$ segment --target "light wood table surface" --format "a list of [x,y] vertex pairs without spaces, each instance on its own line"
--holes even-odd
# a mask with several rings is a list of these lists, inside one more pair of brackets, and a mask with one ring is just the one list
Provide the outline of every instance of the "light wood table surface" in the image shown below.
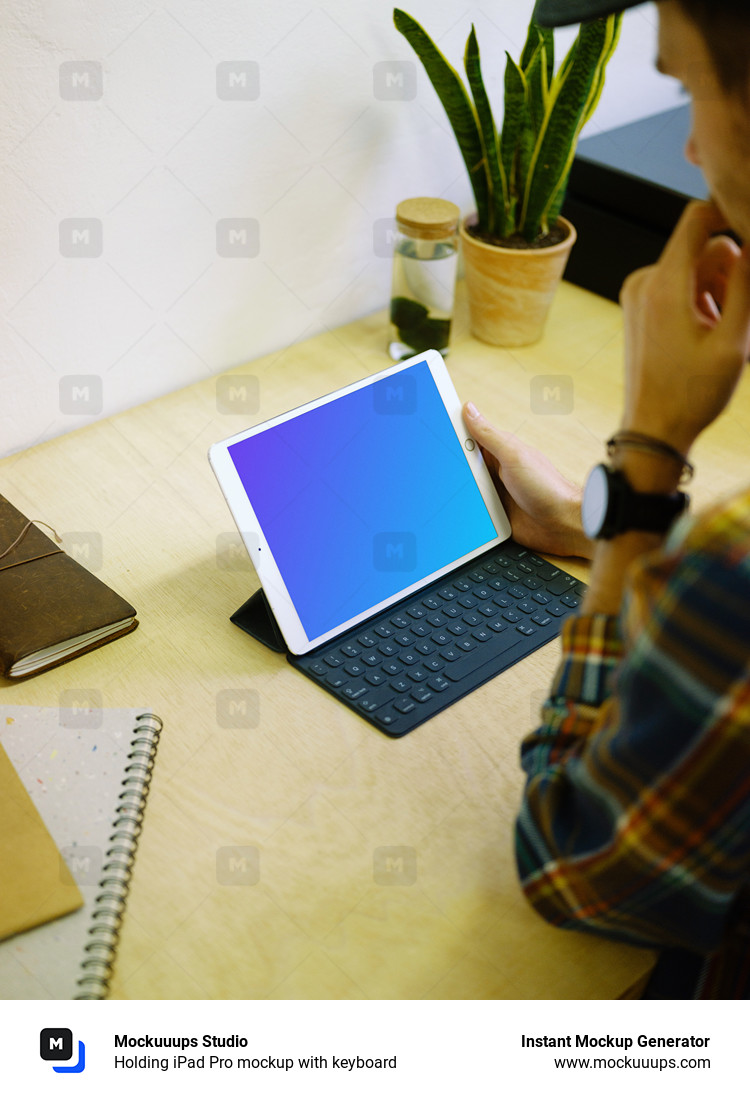
[[[210,443],[386,366],[386,319],[382,312],[234,370],[233,395],[223,374],[6,459],[0,464],[0,489],[19,509],[64,531],[100,536],[104,560],[98,574],[137,606],[141,625],[134,634],[27,682],[0,686],[2,704],[56,706],[63,691],[99,690],[105,706],[144,706],[161,715],[164,727],[118,953],[111,995],[126,998],[604,998],[617,997],[652,964],[652,953],[549,927],[526,905],[517,882],[512,850],[512,828],[522,789],[518,744],[535,720],[559,654],[554,641],[403,738],[390,740],[229,622],[229,616],[258,586],[205,456]],[[544,450],[576,481],[603,455],[602,442],[616,426],[621,397],[621,317],[619,307],[564,283],[556,299],[544,341],[530,348],[503,352],[470,337],[464,306],[459,303],[449,367],[462,400],[471,398],[497,423]],[[745,386],[731,412],[696,448],[695,499],[700,503],[741,483],[734,456],[748,449],[750,390]],[[225,848],[256,848],[261,876],[255,885],[219,881],[216,853]],[[416,882],[396,886],[374,881],[375,851],[381,848],[405,849],[416,865]],[[242,395],[243,384],[251,411],[222,412]],[[573,394],[570,412],[554,411],[558,399]],[[572,560],[565,567],[585,578],[585,563]],[[246,719],[232,703],[246,701]]]

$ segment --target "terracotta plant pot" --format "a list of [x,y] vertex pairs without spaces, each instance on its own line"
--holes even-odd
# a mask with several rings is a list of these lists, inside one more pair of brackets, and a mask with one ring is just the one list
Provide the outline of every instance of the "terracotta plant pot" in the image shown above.
[[558,219],[569,231],[564,240],[548,248],[514,249],[486,243],[468,233],[467,228],[476,216],[467,219],[460,227],[472,332],[478,338],[493,345],[511,347],[534,343],[541,338],[551,302],[566,265],[570,251],[576,239],[576,230],[566,218]]

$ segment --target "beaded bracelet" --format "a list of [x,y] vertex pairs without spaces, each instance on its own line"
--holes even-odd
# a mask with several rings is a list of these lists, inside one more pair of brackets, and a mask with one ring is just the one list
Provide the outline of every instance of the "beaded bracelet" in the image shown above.
[[608,457],[612,456],[617,446],[629,446],[635,449],[663,455],[672,459],[682,467],[679,482],[684,483],[690,481],[694,473],[694,468],[684,455],[670,445],[653,437],[637,432],[623,431],[615,433],[606,443]]

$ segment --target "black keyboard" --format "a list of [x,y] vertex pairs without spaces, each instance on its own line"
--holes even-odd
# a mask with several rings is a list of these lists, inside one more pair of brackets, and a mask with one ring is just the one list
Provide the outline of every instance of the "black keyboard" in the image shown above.
[[578,607],[586,585],[510,540],[334,640],[305,655],[288,657],[291,663],[389,736],[400,737],[558,635],[562,618]]

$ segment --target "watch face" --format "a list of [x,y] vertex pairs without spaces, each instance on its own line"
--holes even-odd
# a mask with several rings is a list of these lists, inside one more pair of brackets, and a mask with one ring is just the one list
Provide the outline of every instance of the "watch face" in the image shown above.
[[593,468],[585,485],[581,507],[582,523],[585,534],[590,538],[597,538],[601,532],[607,513],[609,501],[609,490],[606,467],[600,464]]

